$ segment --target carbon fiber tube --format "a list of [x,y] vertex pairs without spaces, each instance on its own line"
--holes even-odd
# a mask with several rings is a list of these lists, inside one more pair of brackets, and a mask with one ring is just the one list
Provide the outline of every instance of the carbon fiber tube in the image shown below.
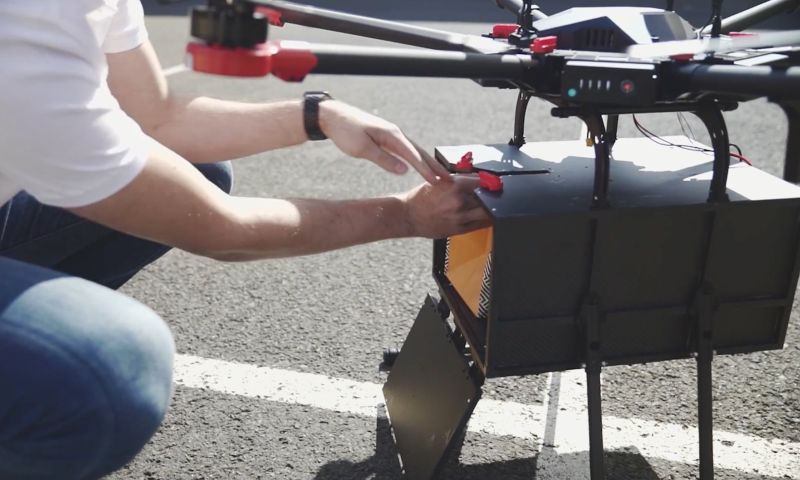
[[532,78],[537,62],[529,55],[505,54],[492,55],[374,47],[358,47],[339,45],[313,45],[309,48],[318,61],[311,73],[320,74],[336,74],[427,77],[514,80],[519,81]]
[[497,53],[510,50],[512,47],[508,44],[475,35],[468,35],[378,19],[298,4],[281,0],[247,0],[252,4],[281,12],[283,22],[383,40],[432,49],[488,53]]
[[800,67],[792,67],[783,69],[765,66],[752,67],[731,65],[711,65],[691,64],[677,67],[671,75],[679,92],[690,92],[705,91],[715,93],[757,97],[762,96],[787,99],[800,99]]
[[[721,32],[726,33],[743,30],[775,15],[782,12],[787,12],[792,9],[800,7],[800,0],[769,0],[765,2],[721,20]],[[711,26],[707,26],[700,33],[707,34],[711,32]]]
[[523,3],[522,0],[494,0],[499,7],[507,10],[517,15],[519,14],[523,7]]

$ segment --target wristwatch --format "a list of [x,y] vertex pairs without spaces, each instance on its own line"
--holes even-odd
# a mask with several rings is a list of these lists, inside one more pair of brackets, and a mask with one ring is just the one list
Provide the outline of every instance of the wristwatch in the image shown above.
[[313,141],[327,139],[327,137],[321,129],[319,122],[319,104],[324,101],[334,99],[329,93],[324,91],[310,91],[304,93],[303,108],[303,121],[305,130],[309,139]]

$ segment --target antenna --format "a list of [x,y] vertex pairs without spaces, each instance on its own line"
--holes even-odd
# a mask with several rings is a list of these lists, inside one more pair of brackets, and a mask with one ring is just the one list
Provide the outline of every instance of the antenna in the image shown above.
[[674,6],[674,0],[667,0],[667,4],[666,9],[668,11],[675,11]]

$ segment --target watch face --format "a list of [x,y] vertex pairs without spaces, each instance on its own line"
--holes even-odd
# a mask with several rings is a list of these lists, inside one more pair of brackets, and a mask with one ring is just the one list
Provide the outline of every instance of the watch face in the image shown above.
[[310,91],[304,93],[304,97],[307,98],[313,98],[321,100],[326,99],[332,99],[332,97],[328,92],[324,91]]

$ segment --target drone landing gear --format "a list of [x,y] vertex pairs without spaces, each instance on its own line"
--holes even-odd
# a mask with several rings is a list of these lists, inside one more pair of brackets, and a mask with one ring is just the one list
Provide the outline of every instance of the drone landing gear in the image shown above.
[[[588,112],[579,116],[582,120],[586,123],[595,153],[594,187],[592,205],[593,208],[607,208],[609,205],[608,196],[609,172],[610,166],[611,144],[608,137],[606,128],[601,114],[597,112]],[[613,136],[616,137],[616,132],[617,120],[614,120],[614,127]]]
[[[617,139],[619,115],[624,114],[673,112],[687,111],[695,114],[705,125],[711,139],[714,156],[713,173],[709,191],[709,202],[728,202],[726,190],[727,178],[730,165],[730,145],[727,129],[722,112],[735,109],[738,104],[713,101],[701,101],[692,103],[669,105],[646,109],[606,108],[589,109],[574,107],[557,107],[551,110],[552,115],[559,118],[578,117],[586,123],[595,151],[595,160],[593,208],[605,208],[609,207],[608,191],[611,150]],[[795,130],[800,130],[800,104],[795,105],[783,106],[790,118],[790,136],[793,132],[791,128],[791,120],[795,119],[794,126]],[[796,142],[792,154],[796,160],[791,174],[800,181],[800,142]],[[515,138],[524,138],[518,132],[520,99],[518,102],[518,115],[515,124]],[[603,120],[602,115],[608,115],[607,125]],[[524,128],[524,119],[521,128]]]
[[793,102],[788,102],[779,104],[787,115],[788,123],[788,133],[784,172],[784,179],[789,182],[800,183],[800,100]]
[[516,104],[515,115],[514,132],[513,136],[509,142],[509,144],[519,148],[523,146],[526,142],[524,135],[525,123],[525,118],[528,105],[532,95],[524,90],[520,90],[518,96]]
[[701,102],[693,112],[705,125],[711,138],[714,157],[713,174],[709,194],[708,202],[725,202],[729,200],[726,191],[726,186],[730,161],[730,144],[727,129],[720,105],[714,102]]

